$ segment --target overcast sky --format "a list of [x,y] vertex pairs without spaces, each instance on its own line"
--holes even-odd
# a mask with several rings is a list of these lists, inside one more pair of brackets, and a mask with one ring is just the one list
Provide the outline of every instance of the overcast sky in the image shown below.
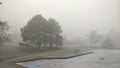
[[44,17],[48,19],[49,18],[53,18],[57,20],[60,24],[61,25],[64,32],[62,33],[67,37],[79,37],[85,35],[86,35],[92,30],[97,30],[101,33],[106,33],[110,31],[112,29],[118,29],[120,25],[120,0],[0,0],[4,3],[2,4],[4,5],[0,6],[0,20],[6,21],[12,26],[11,31],[15,33],[21,27],[26,24],[29,19],[33,16],[37,14],[41,14]]

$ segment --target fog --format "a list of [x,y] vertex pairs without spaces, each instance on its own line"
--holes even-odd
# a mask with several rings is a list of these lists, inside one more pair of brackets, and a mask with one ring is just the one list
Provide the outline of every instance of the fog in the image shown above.
[[102,34],[106,34],[111,31],[114,30],[117,32],[119,31],[120,21],[120,4],[119,6],[120,0],[0,0],[4,3],[2,4],[4,5],[0,6],[0,20],[5,21],[7,21],[11,27],[10,31],[10,35],[11,34],[15,36],[19,36],[20,32],[20,28],[24,26],[30,18],[31,19],[34,15],[39,14],[40,14],[44,17],[48,19],[49,18],[53,18],[59,22],[62,27],[63,31],[63,34],[65,38],[69,39],[73,39],[85,36],[92,30],[96,30],[100,33]]

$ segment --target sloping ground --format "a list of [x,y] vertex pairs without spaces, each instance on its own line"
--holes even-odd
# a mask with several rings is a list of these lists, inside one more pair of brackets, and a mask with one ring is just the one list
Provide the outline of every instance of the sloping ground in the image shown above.
[[60,50],[55,50],[51,51],[43,52],[30,55],[26,55],[21,57],[12,58],[4,61],[5,62],[11,62],[11,61],[15,63],[18,62],[23,62],[36,60],[43,59],[64,59],[71,58],[77,56],[83,55],[91,53],[92,53],[94,52],[90,52],[80,51],[80,50],[76,52],[76,50],[74,53],[74,49],[58,49]]
[[54,50],[58,50],[61,48],[41,48],[33,47],[35,48],[31,47],[33,48],[27,47],[21,47],[17,45],[12,45],[10,46],[11,45],[8,46],[0,47],[0,62],[1,62],[8,59],[22,56],[27,55],[29,55],[42,52]]
[[86,55],[80,57],[80,56],[68,59],[51,59],[53,60],[50,59],[40,60],[32,61],[19,64],[30,68],[120,68],[120,50],[118,49],[102,49],[100,50],[95,50],[93,51],[94,53]]
[[[28,55],[28,54],[23,55],[19,57],[17,56],[12,57],[14,58],[8,58],[0,63],[0,68],[25,68],[25,67],[18,65],[15,64],[15,62],[21,61],[25,61],[37,58],[37,57],[41,58],[39,57],[43,57],[51,54],[57,51],[59,51],[59,49],[57,50],[52,49],[54,50],[50,50],[39,52],[40,53],[36,52],[38,53],[33,53]],[[19,55],[19,54],[18,53],[18,55]]]
[[20,65],[19,65],[12,63],[7,62],[3,62],[1,63],[0,64],[0,68],[27,68],[27,67]]
[[82,55],[89,53],[87,51],[87,53],[82,50],[82,51],[78,49],[80,48],[75,49],[74,48],[70,49],[60,49],[48,51],[43,52],[45,51],[38,53],[34,53],[30,55],[25,55],[21,57],[18,57],[17,55],[17,57],[4,60],[1,64],[0,62],[0,68],[25,68],[21,66],[20,65],[16,65],[15,63],[20,62],[30,61],[42,59],[47,59],[58,58],[56,59],[61,58],[69,58]]

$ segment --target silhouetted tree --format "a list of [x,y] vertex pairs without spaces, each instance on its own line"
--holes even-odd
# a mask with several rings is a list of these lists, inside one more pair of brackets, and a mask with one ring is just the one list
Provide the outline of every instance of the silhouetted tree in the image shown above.
[[110,38],[106,38],[104,42],[103,43],[103,48],[114,48],[114,44],[112,42]]
[[1,46],[3,42],[7,39],[7,32],[9,28],[8,24],[7,23],[7,22],[0,21],[0,46]]
[[60,26],[58,22],[57,22],[53,19],[49,19],[48,21],[40,15],[36,15],[35,17],[34,15],[32,19],[28,21],[27,25],[22,28],[21,27],[21,32],[22,34],[21,35],[23,39],[24,42],[31,42],[40,47],[40,46],[44,45],[45,47],[48,43],[51,47],[53,44],[59,45],[62,45],[62,39],[63,41],[62,36],[60,33],[62,32],[62,31]]
[[[0,20],[0,46],[4,44],[3,43],[8,39],[8,36],[7,31],[9,30],[9,26],[8,26],[7,22],[4,22]],[[2,5],[2,2],[0,0],[0,5]]]
[[58,22],[51,18],[48,20],[48,28],[47,33],[51,35],[50,38],[51,36],[50,40],[51,39],[48,43],[50,44],[51,47],[53,44],[59,45],[62,45],[62,42],[63,38],[61,34],[62,32],[61,28]]
[[2,5],[2,4],[1,0],[0,1],[0,5]]
[[91,31],[89,35],[88,34],[88,39],[90,43],[91,44],[95,46],[97,46],[98,43],[101,42],[102,38],[102,34],[101,36],[97,31]]
[[2,3],[3,2],[0,2],[0,6]]

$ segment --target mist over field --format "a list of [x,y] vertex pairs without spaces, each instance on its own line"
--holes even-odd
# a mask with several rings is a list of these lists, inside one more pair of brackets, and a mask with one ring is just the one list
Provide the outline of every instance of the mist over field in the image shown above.
[[120,0],[0,0],[0,68],[26,68],[24,67],[36,68],[40,67],[47,68],[75,68],[79,67],[84,68],[120,68],[120,58],[119,60],[120,52]]
[[62,36],[63,34],[65,43],[69,42],[74,43],[77,45],[89,45],[89,43],[87,44],[85,43],[89,41],[88,40],[86,42],[86,38],[87,39],[89,34],[93,31],[93,32],[95,31],[99,34],[101,35],[108,36],[113,40],[116,45],[119,45],[120,31],[119,32],[120,20],[120,4],[119,6],[120,1],[118,0],[1,0],[2,2],[2,6],[0,6],[0,20],[5,21],[9,22],[8,23],[11,27],[9,31],[9,35],[10,35],[12,40],[17,41],[19,42],[21,39],[20,33],[21,35],[20,28],[21,28],[26,25],[29,20],[34,16],[38,14],[42,15],[43,17],[47,19],[49,18],[53,18],[57,21],[58,21],[61,26],[63,31]]

